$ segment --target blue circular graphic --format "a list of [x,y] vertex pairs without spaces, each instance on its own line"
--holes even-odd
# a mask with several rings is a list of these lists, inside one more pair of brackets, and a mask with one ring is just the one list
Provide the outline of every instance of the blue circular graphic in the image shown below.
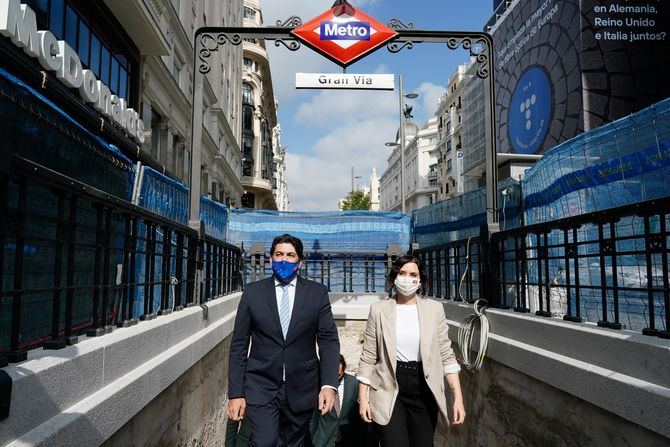
[[549,129],[553,108],[553,93],[549,79],[545,71],[537,67],[532,67],[523,74],[516,85],[508,110],[508,128],[511,145],[516,153],[531,154],[536,153],[543,143]]

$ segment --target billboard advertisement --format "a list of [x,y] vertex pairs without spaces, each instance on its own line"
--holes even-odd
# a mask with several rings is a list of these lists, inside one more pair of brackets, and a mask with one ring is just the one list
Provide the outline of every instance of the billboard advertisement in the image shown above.
[[584,91],[584,128],[588,130],[640,110],[670,96],[670,10],[670,2],[661,0],[634,1],[630,0],[582,0],[582,19],[581,34],[582,56],[582,79]]
[[670,37],[668,31],[670,4],[656,0],[519,0],[510,4],[491,29],[494,41],[496,88],[496,116],[499,124],[498,151],[531,154],[541,153],[580,133],[639,110],[670,95],[670,83],[666,82],[670,68]]

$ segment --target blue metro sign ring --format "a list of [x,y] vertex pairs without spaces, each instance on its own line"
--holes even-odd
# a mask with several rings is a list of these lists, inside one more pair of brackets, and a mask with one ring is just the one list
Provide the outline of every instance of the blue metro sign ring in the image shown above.
[[342,66],[345,67],[365,56],[397,36],[397,32],[365,14],[361,11],[350,7],[349,14],[335,15],[336,7],[330,10],[299,27],[294,29],[291,33],[306,45]]

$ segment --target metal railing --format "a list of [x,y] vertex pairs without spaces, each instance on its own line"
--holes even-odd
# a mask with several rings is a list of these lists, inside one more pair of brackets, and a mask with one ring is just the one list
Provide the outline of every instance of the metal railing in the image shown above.
[[513,307],[518,312],[534,312],[540,316],[559,316],[568,321],[580,322],[587,321],[596,322],[598,326],[616,329],[627,328],[641,331],[647,335],[657,335],[670,339],[670,294],[668,266],[668,252],[670,233],[670,197],[539,224],[518,228],[494,234],[491,244],[498,253],[499,301],[501,305]]
[[[318,282],[326,286],[329,292],[340,293],[373,293],[388,292],[387,276],[392,264],[398,256],[399,251],[391,249],[386,251],[347,251],[333,252],[329,251],[307,252],[303,261],[300,273],[302,277]],[[244,254],[244,270],[246,282],[251,282],[270,276],[272,272],[269,258],[263,253],[257,251]]]
[[487,244],[481,236],[433,247],[423,247],[417,252],[429,275],[426,294],[446,299],[473,301],[482,298],[494,307],[511,308],[518,312],[531,312],[544,317],[557,317],[574,322],[593,322],[607,328],[640,330],[644,334],[670,338],[670,281],[668,262],[670,215],[670,197],[494,233]]
[[0,353],[13,362],[24,360],[28,349],[42,346],[46,349],[59,349],[76,342],[79,335],[98,336],[110,332],[114,326],[125,327],[230,293],[241,288],[240,250],[234,246],[198,233],[191,229],[21,158],[13,157],[11,173],[0,176]]
[[482,273],[484,269],[482,263],[483,259],[481,255],[482,251],[481,238],[478,236],[441,245],[414,251],[421,261],[428,277],[428,283],[424,285],[424,292],[429,296],[458,301],[466,301],[471,302],[479,298],[480,294]]
[[484,297],[492,307],[513,308],[516,312],[531,312],[544,317],[559,317],[572,322],[593,322],[604,328],[638,330],[647,335],[670,338],[670,275],[668,271],[668,253],[670,245],[670,197],[493,233],[488,244],[482,235],[440,246],[421,248],[417,252],[429,275],[426,294],[446,299],[473,301]]

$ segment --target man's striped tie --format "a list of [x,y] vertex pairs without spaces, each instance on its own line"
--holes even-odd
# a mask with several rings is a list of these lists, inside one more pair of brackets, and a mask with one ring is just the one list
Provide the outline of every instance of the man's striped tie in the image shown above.
[[282,292],[283,292],[279,311],[280,321],[284,338],[286,339],[288,329],[290,322],[289,294],[288,289],[289,285],[282,285]]

